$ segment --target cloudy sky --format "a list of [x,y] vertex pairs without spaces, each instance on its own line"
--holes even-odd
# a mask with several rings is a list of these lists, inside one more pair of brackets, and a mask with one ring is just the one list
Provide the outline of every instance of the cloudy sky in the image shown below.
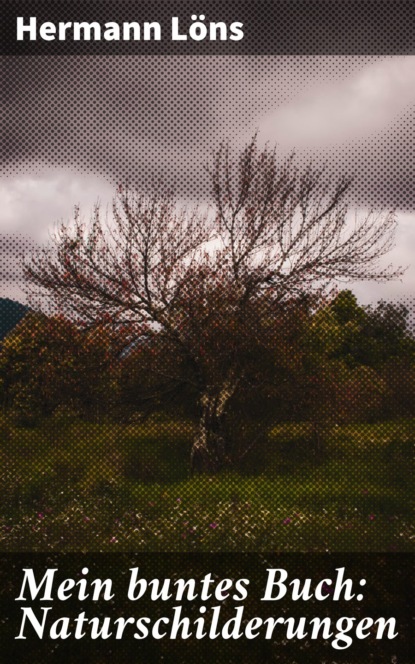
[[278,143],[281,156],[295,149],[299,160],[311,158],[325,163],[335,177],[345,173],[355,178],[350,203],[363,214],[370,208],[395,209],[399,222],[395,248],[389,260],[409,267],[403,281],[384,285],[358,284],[353,288],[363,302],[384,298],[404,298],[411,302],[415,284],[415,57],[305,56],[161,56],[67,57],[2,58],[2,143],[0,169],[0,295],[23,300],[18,262],[31,245],[45,242],[56,221],[69,219],[77,203],[86,217],[97,199],[107,205],[118,182],[131,182],[144,191],[161,179],[173,186],[180,196],[208,201],[209,184],[205,169],[220,141],[227,140],[237,147],[243,145],[258,129],[260,142]]

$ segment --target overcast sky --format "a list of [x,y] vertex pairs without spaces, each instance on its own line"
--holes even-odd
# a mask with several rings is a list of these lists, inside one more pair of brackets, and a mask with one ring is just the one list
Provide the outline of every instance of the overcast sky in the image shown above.
[[24,300],[19,281],[19,260],[28,247],[47,241],[48,233],[57,221],[70,219],[75,204],[79,204],[86,217],[98,198],[106,206],[117,183],[129,181],[146,190],[160,179],[172,185],[182,197],[208,199],[209,185],[205,168],[220,141],[227,140],[240,147],[259,129],[259,140],[278,144],[281,155],[295,149],[299,159],[323,160],[335,175],[345,174],[354,176],[352,202],[363,215],[369,207],[396,209],[399,221],[396,247],[390,257],[393,262],[410,266],[402,282],[379,285],[358,284],[354,289],[362,302],[391,297],[411,300],[415,284],[415,75],[414,57],[301,56],[164,56],[132,57],[106,57],[2,58],[2,143],[0,173],[0,295]]

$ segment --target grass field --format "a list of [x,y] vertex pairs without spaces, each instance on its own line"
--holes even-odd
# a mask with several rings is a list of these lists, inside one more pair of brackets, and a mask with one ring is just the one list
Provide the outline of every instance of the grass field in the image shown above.
[[47,421],[35,428],[16,427],[3,417],[0,426],[1,495],[0,548],[4,551],[199,551],[411,551],[415,549],[413,465],[414,421],[351,425],[327,430],[324,437],[325,453],[318,461],[311,453],[307,425],[282,425],[271,430],[265,443],[252,452],[241,472],[211,476],[190,476],[188,459],[193,425],[159,418],[141,425],[90,424],[62,416]]

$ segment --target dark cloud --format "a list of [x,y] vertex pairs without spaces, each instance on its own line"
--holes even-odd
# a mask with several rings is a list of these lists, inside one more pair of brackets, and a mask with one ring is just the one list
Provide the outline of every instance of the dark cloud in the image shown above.
[[[44,241],[48,230],[58,219],[71,217],[73,205],[79,202],[87,214],[98,197],[107,202],[116,183],[127,181],[149,190],[160,179],[174,187],[180,195],[205,200],[210,192],[206,166],[221,141],[228,140],[238,148],[259,128],[260,141],[279,142],[282,155],[295,148],[299,160],[325,162],[333,176],[349,175],[355,178],[352,202],[361,208],[378,207],[408,211],[415,209],[415,143],[414,138],[415,70],[413,59],[357,56],[156,56],[79,57],[48,57],[2,58],[1,112],[2,116],[0,203],[3,211],[0,233],[27,233],[37,241]],[[413,246],[412,219],[408,215],[399,236],[395,261],[408,263],[407,246]],[[1,276],[3,286],[10,281],[13,250],[6,249],[1,256],[7,265]],[[361,292],[372,298],[383,291],[366,287]],[[409,289],[415,282],[411,273],[404,279]],[[382,292],[396,294],[404,291],[399,288]],[[15,248],[22,244],[16,236]]]
[[[324,84],[336,89],[378,58],[343,56],[232,56],[189,57],[185,56],[119,57],[73,57],[7,58],[3,68],[3,139],[2,150],[3,172],[25,170],[34,171],[51,164],[100,175],[116,182],[120,180],[134,181],[142,187],[150,187],[160,178],[175,186],[178,191],[193,196],[205,196],[208,188],[205,167],[219,143],[224,139],[239,144],[248,139],[256,129],[261,129],[265,119],[281,108],[295,108],[297,99],[303,92]],[[370,148],[363,154],[350,143],[348,150],[347,166],[352,172],[369,166],[363,161]],[[377,148],[377,158],[381,158],[388,141],[382,138]],[[277,125],[274,132],[267,136],[273,142],[281,139],[281,133]],[[401,129],[402,137],[413,123],[410,119]],[[293,133],[292,147],[298,147]],[[391,174],[397,174],[394,163]]]

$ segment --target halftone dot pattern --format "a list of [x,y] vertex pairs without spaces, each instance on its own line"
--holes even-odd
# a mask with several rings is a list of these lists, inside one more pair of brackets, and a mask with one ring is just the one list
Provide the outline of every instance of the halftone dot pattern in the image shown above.
[[[233,314],[238,292],[220,290],[206,265],[186,277],[186,300],[174,314],[189,324],[192,354],[198,340],[192,331],[192,314],[198,323],[197,334],[207,343],[217,373],[235,348],[248,355],[247,376],[230,374],[216,394],[195,392],[181,353],[168,337],[157,346],[152,329],[130,329],[128,317],[115,308],[132,286],[120,272],[129,244],[125,241],[112,275],[114,303],[102,306],[112,291],[105,276],[106,298],[90,303],[95,319],[79,328],[68,320],[79,274],[74,272],[77,247],[68,243],[63,251],[59,279],[75,279],[58,303],[41,315],[7,303],[0,361],[0,387],[4,407],[0,421],[3,513],[0,545],[3,551],[177,552],[270,551],[281,553],[413,551],[413,416],[415,388],[413,332],[401,303],[371,309],[369,318],[350,296],[331,292],[309,326],[314,332],[298,341],[295,321],[287,312],[280,316],[280,337],[270,337],[261,306],[236,325]],[[363,22],[355,33],[357,41],[370,30],[371,44],[367,55],[210,55],[194,57],[170,53],[141,58],[127,54],[112,56],[5,57],[3,62],[2,173],[6,181],[54,167],[103,176],[121,197],[132,188],[150,196],[154,190],[172,189],[180,200],[211,201],[212,180],[205,166],[212,163],[221,143],[228,141],[235,156],[245,146],[266,116],[295,100],[305,86],[335,85],[385,58],[376,54],[376,30]],[[324,163],[331,181],[354,176],[349,202],[362,208],[414,209],[414,174],[413,107],[411,103],[394,114],[389,126],[357,140],[340,140],[334,149],[299,149],[296,154],[300,172],[312,157],[317,166]],[[22,283],[21,262],[31,248],[31,239],[11,234],[1,236],[2,282],[6,295],[10,284]],[[195,441],[200,443],[210,417],[213,434],[212,464],[192,453]],[[217,333],[205,334],[198,305],[213,304],[207,318],[227,330],[229,347]],[[245,661],[288,661],[286,655],[257,646]],[[271,389],[272,412],[261,389],[274,361],[279,383]],[[344,35],[342,16],[350,10],[338,3],[338,31],[331,34],[335,54]],[[123,322],[121,342],[110,326],[115,313]],[[87,264],[88,241],[100,244],[91,226],[81,258]],[[224,443],[224,431],[236,439],[237,454]],[[81,276],[94,284],[100,275],[88,268]],[[198,347],[200,366],[207,371],[202,347]],[[166,262],[172,256],[168,249],[157,247]],[[218,428],[228,413],[230,422],[218,433]],[[252,358],[263,347],[254,371]],[[206,417],[201,427],[198,418],[200,408]],[[270,350],[272,342],[278,350],[277,360]],[[379,15],[392,10],[381,5]],[[167,236],[174,247],[175,234]]]
[[[6,546],[110,549],[116,547],[149,550],[247,550],[318,551],[410,548],[412,528],[405,515],[410,506],[412,441],[409,422],[414,402],[411,331],[404,306],[382,304],[365,311],[347,289],[293,305],[289,296],[301,287],[312,294],[315,284],[334,275],[344,280],[366,276],[383,280],[401,275],[398,269],[373,265],[372,257],[388,248],[395,224],[393,215],[367,216],[365,224],[343,235],[342,180],[330,191],[309,171],[302,175],[292,164],[281,181],[272,151],[263,152],[253,141],[240,165],[230,165],[225,152],[217,160],[213,177],[223,255],[192,253],[212,236],[214,220],[197,213],[182,217],[167,193],[154,200],[119,186],[113,222],[108,226],[96,213],[89,226],[76,213],[73,227],[62,225],[54,247],[37,249],[26,263],[28,284],[41,287],[54,299],[47,315],[28,312],[2,342],[2,380],[5,409],[3,432],[7,448],[3,491],[12,510],[25,513],[22,529],[5,524]],[[284,293],[284,263],[274,283],[274,265],[295,245],[285,305],[263,297],[270,282],[274,294]],[[249,181],[240,213],[233,217],[233,197],[243,182]],[[265,248],[261,262],[247,263],[245,257],[260,241]],[[274,203],[264,219],[256,210],[271,195]],[[274,488],[278,500],[267,505],[266,493]],[[296,209],[305,204],[303,220],[296,223]],[[36,289],[28,303],[37,309]],[[326,482],[333,485],[333,495],[326,496]],[[254,288],[248,301],[243,294],[247,288]],[[258,278],[264,290],[255,291]]]
[[[357,140],[342,139],[341,131],[333,146],[323,148],[316,144],[311,150],[297,145],[294,132],[288,149],[278,129],[278,114],[269,122],[277,110],[301,100],[305,83],[309,88],[354,80],[359,84],[358,73],[385,60],[377,56],[222,56],[214,57],[164,56],[141,58],[126,56],[100,58],[70,57],[4,58],[2,125],[2,172],[5,177],[14,177],[56,166],[99,175],[114,183],[129,183],[149,191],[161,180],[183,196],[204,199],[211,194],[206,169],[221,141],[228,140],[239,149],[258,128],[260,139],[280,143],[280,152],[295,148],[299,160],[307,162],[310,158],[325,165],[333,175],[341,173],[354,179],[352,203],[365,207],[414,208],[413,141],[413,109],[410,101],[407,108],[394,110],[386,127],[376,128]],[[360,85],[372,85],[363,78]],[[267,131],[260,132],[265,120]],[[374,81],[380,75],[373,69]],[[402,61],[406,73],[409,65]],[[393,75],[402,76],[397,68]],[[307,115],[301,120],[307,124]]]
[[377,57],[246,57],[230,56],[202,58],[183,56],[89,58],[72,56],[55,58],[26,58],[23,67],[21,58],[6,58],[3,82],[7,102],[3,112],[4,124],[2,144],[3,172],[10,174],[56,164],[101,174],[115,183],[126,182],[148,189],[161,179],[181,194],[199,198],[211,193],[205,168],[221,141],[228,139],[240,146],[249,139],[265,115],[294,97],[304,82],[335,81],[361,69]]

